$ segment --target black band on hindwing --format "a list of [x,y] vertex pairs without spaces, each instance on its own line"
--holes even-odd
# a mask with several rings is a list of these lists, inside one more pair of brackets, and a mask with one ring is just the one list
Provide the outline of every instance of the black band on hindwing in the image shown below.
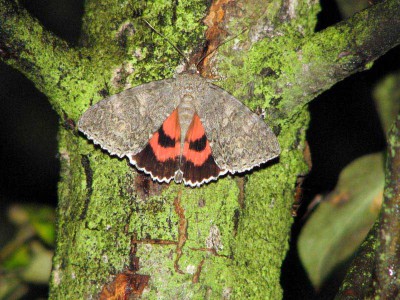
[[194,141],[190,141],[189,145],[189,149],[192,150],[199,152],[203,151],[206,147],[207,139],[205,135],[204,134],[201,138]]
[[175,147],[175,139],[173,139],[167,135],[165,133],[162,127],[158,130],[159,135],[158,140],[158,144],[164,148]]

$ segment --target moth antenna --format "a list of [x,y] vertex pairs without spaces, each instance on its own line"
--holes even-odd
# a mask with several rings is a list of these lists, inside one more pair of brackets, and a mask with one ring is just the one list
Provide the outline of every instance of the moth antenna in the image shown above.
[[189,64],[189,60],[179,48],[175,45],[164,35],[153,27],[147,20],[143,19],[142,19],[152,30],[166,40],[180,55],[184,58],[187,63],[188,64]]
[[202,56],[196,64],[196,69],[200,63],[207,57],[213,53],[220,47],[225,44],[234,39],[249,29],[247,28],[246,28],[239,33],[231,38],[224,41],[220,44],[214,49],[209,53]]

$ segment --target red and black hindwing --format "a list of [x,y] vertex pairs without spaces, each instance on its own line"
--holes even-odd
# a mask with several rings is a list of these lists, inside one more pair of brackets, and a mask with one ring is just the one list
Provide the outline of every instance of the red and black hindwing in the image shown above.
[[180,146],[181,133],[179,121],[178,109],[175,109],[171,114],[164,122],[158,131],[153,134],[148,143],[143,150],[136,154],[132,158],[138,168],[149,174],[156,180],[169,182],[175,175],[179,169],[183,174],[182,177],[186,184],[193,186],[197,186],[212,179],[216,179],[222,172],[214,160],[209,142],[199,116],[195,112],[191,123],[186,134],[182,156]]
[[184,182],[193,185],[197,185],[201,183],[210,181],[211,179],[215,179],[221,174],[221,170],[215,162],[212,155],[212,151],[203,126],[197,113],[195,113],[186,135],[184,145],[181,169],[183,173]]
[[179,167],[180,145],[181,134],[180,129],[178,111],[176,108],[164,122],[158,131],[155,132],[144,149],[132,157],[139,169],[143,170],[159,181],[168,181],[174,177],[174,173]]

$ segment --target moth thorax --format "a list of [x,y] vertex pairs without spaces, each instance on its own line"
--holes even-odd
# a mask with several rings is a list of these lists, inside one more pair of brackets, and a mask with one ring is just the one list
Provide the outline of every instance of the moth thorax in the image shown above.
[[194,101],[192,95],[188,94],[185,94],[181,99],[180,103],[178,106],[178,110],[179,120],[181,131],[181,149],[183,149],[184,138],[191,123],[193,118],[193,116],[196,110],[195,111]]

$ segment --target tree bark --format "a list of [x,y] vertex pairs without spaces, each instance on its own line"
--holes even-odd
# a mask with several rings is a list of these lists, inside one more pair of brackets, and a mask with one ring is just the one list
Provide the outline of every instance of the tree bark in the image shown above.
[[384,200],[381,211],[379,222],[377,253],[375,263],[373,287],[374,291],[371,298],[390,299],[398,298],[400,294],[400,280],[397,275],[400,271],[400,111],[388,135],[387,141],[388,143],[385,181]]
[[[281,299],[280,268],[288,247],[289,232],[292,221],[291,210],[296,177],[308,171],[302,155],[309,117],[305,104],[337,82],[355,72],[367,68],[372,61],[400,42],[398,18],[400,11],[398,1],[385,1],[343,22],[316,34],[314,32],[319,5],[313,1],[249,1],[241,3],[230,0],[213,1],[208,8],[207,1],[200,0],[160,2],[86,1],[80,47],[73,48],[47,31],[21,7],[12,1],[0,0],[0,58],[23,73],[45,94],[61,118],[59,134],[59,148],[61,164],[61,178],[59,192],[57,247],[53,263],[50,299],[97,299],[104,285],[129,267],[131,272],[150,276],[149,284],[141,297],[152,299],[254,298]],[[218,84],[256,111],[265,111],[267,121],[278,135],[282,151],[279,159],[244,176],[226,177],[200,188],[190,188],[174,184],[157,184],[135,171],[126,161],[111,157],[89,142],[74,127],[74,123],[89,106],[105,96],[139,84],[173,76],[181,58],[175,49],[163,38],[155,33],[142,21],[144,17],[194,62],[205,53],[210,53],[224,41],[228,40],[202,62],[200,68],[203,76],[218,78]]]

